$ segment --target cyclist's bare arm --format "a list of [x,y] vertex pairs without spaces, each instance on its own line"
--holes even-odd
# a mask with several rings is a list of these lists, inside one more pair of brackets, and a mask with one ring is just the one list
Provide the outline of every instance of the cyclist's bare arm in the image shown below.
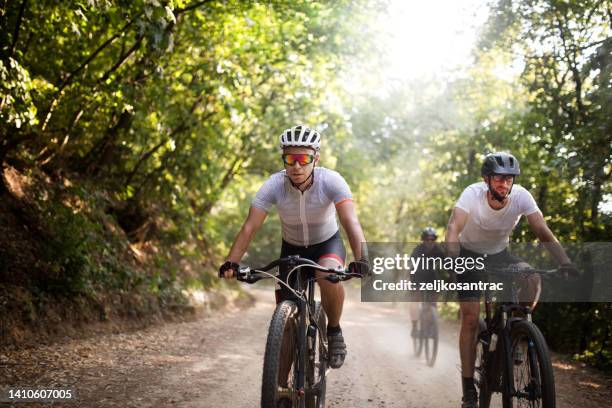
[[[240,262],[255,234],[261,227],[267,216],[267,212],[261,209],[255,207],[251,207],[248,215],[241,229],[236,237],[226,260],[231,262],[238,263]],[[224,277],[228,278],[232,277],[232,271],[226,271]]]
[[340,222],[348,236],[350,244],[355,260],[359,260],[363,257],[361,244],[366,242],[364,234],[355,211],[355,207],[352,200],[347,200],[341,203],[336,209]]
[[541,212],[539,211],[526,216],[532,230],[538,238],[540,242],[544,243],[547,249],[560,265],[571,263],[571,261],[558,241],[555,236],[549,228]]
[[465,226],[468,219],[469,214],[464,210],[455,206],[452,213],[447,226],[447,230],[445,236],[445,240],[447,253],[451,256],[459,256],[460,249],[459,242],[459,235]]

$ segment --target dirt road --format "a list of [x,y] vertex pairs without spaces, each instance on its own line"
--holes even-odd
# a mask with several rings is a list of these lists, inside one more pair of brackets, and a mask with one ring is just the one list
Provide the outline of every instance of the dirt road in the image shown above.
[[[269,290],[253,290],[257,300],[253,307],[242,311],[233,311],[187,323],[168,324],[133,333],[106,335],[84,340],[74,340],[59,344],[0,354],[0,384],[36,387],[72,387],[76,392],[79,407],[214,407],[251,408],[259,405],[261,371],[267,325],[273,309],[272,294]],[[438,360],[434,368],[427,367],[422,359],[413,358],[409,340],[409,321],[403,304],[393,308],[390,304],[361,303],[354,295],[346,301],[343,328],[350,349],[343,368],[331,371],[328,388],[328,407],[459,407],[460,381],[455,324],[445,323],[442,328]],[[579,400],[581,408],[608,406],[612,393],[612,381],[574,364],[556,362],[558,407],[575,407]],[[21,407],[35,405],[20,404],[14,406]]]

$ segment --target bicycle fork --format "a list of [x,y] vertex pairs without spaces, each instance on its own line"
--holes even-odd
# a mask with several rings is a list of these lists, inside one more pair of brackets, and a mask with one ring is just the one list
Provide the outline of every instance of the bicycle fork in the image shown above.
[[[507,395],[511,398],[515,396],[532,401],[536,400],[541,397],[541,385],[539,379],[539,369],[537,365],[537,352],[534,344],[532,340],[527,337],[527,348],[526,353],[522,356],[522,360],[518,360],[517,357],[512,355],[513,341],[511,334],[513,323],[525,320],[531,322],[531,317],[530,310],[527,310],[527,314],[526,319],[512,318],[508,322],[508,313],[518,309],[516,305],[502,308],[503,326],[502,332],[503,356],[505,363],[504,366],[504,373],[505,379],[503,387]],[[515,388],[514,369],[515,364],[524,364],[526,359],[529,366],[529,382],[528,387],[524,390],[518,390]],[[519,348],[520,344],[515,346]]]
[[[298,370],[296,391],[299,398],[303,399],[305,395],[305,386],[306,354],[306,343],[303,341],[298,341]],[[299,317],[299,328],[298,333],[299,339],[306,339],[307,331],[307,312],[306,303],[300,300],[298,303]]]

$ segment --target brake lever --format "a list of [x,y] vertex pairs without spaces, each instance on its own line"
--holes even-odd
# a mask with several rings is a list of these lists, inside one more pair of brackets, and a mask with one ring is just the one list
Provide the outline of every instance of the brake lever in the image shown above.
[[251,270],[250,266],[245,268],[240,268],[242,269],[238,270],[237,275],[236,277],[238,281],[243,281],[249,283],[251,276]]

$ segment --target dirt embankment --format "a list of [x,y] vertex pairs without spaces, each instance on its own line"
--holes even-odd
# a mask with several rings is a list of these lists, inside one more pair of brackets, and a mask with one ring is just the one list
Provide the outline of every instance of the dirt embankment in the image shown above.
[[[65,178],[53,179],[43,173],[22,173],[9,166],[2,175],[8,191],[0,192],[0,350],[29,347],[104,333],[116,333],[141,329],[166,321],[190,321],[205,313],[222,308],[233,302],[248,302],[248,298],[231,286],[219,285],[216,279],[202,271],[207,259],[195,244],[192,252],[201,255],[189,257],[162,240],[140,241],[129,235],[119,221],[116,212],[117,203],[103,191],[91,186],[80,185]],[[190,289],[189,281],[202,282],[207,291]]]

